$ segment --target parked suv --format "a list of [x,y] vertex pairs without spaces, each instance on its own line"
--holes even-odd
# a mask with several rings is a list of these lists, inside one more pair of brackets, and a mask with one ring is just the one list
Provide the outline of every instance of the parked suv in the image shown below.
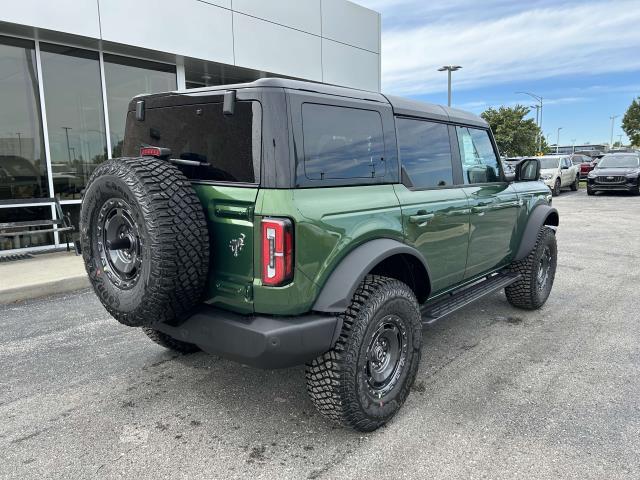
[[106,309],[121,323],[139,328],[158,344],[182,353],[202,350],[262,368],[277,368],[306,363],[306,382],[311,399],[322,414],[356,430],[371,431],[387,422],[404,403],[419,367],[423,327],[485,295],[504,288],[509,303],[523,309],[540,309],[550,294],[556,269],[556,229],[559,219],[548,188],[539,181],[539,160],[524,160],[517,165],[513,181],[506,181],[489,126],[482,119],[461,111],[356,90],[281,79],[264,79],[251,83],[136,97],[129,106],[124,145],[125,157],[107,161],[97,168],[86,187],[81,212],[82,252],[91,283]]
[[640,156],[637,152],[623,153],[616,153],[605,154],[602,158],[596,168],[588,174],[587,195],[594,195],[599,191],[626,191],[640,196]]

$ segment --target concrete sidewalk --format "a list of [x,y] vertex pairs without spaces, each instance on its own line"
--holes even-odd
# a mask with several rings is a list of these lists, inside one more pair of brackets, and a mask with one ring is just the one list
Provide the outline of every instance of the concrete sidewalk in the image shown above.
[[53,253],[40,254],[28,259],[0,263],[0,304],[3,304],[78,290],[89,286],[89,282],[81,256],[77,256],[72,252],[57,252]]

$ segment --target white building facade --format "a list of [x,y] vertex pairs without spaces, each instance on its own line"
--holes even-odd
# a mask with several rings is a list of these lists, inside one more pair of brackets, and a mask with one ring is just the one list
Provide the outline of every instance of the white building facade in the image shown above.
[[[290,77],[374,91],[380,90],[380,14],[345,0],[13,0],[0,11],[0,223],[55,218],[54,197],[58,197],[64,209],[76,223],[82,189],[96,165],[119,154],[124,131],[124,119],[129,100],[137,94],[247,81],[269,76]],[[0,238],[0,252],[60,246],[61,238],[56,232]]]

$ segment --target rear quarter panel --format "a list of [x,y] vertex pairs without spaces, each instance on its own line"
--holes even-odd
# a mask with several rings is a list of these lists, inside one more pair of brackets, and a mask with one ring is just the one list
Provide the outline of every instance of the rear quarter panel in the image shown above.
[[[266,216],[284,216],[293,219],[295,227],[295,264],[294,281],[287,286],[275,288],[263,286],[258,275],[254,281],[254,303],[256,312],[279,314],[299,314],[310,310],[322,287],[331,273],[343,258],[356,247],[375,238],[390,238],[403,242],[403,235],[400,205],[391,184],[348,187],[313,188],[290,190],[261,190],[258,198],[256,222]],[[258,241],[256,241],[255,253],[257,265],[261,261]]]

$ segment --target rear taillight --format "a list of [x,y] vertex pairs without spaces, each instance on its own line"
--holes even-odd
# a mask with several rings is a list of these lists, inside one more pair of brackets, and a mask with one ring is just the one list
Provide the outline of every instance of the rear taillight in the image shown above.
[[291,220],[279,218],[264,218],[262,221],[262,284],[269,286],[281,286],[290,282],[293,277],[293,228]]

